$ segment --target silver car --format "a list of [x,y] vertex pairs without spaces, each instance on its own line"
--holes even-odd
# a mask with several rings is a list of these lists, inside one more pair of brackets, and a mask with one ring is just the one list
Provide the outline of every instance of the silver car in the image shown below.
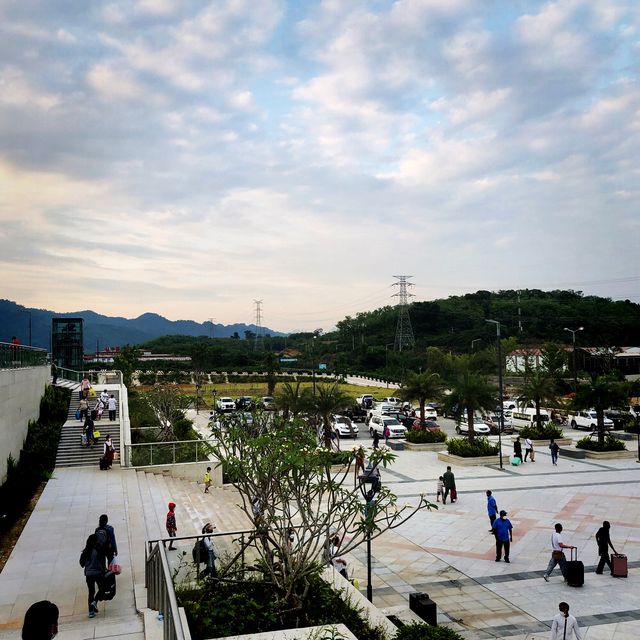
[[[480,419],[474,419],[474,433],[478,435],[489,435],[491,431],[490,427]],[[468,435],[469,431],[468,424],[466,420],[461,420],[456,426],[456,433],[464,435]]]
[[347,416],[335,415],[332,422],[332,429],[338,432],[340,438],[358,438],[359,429]]

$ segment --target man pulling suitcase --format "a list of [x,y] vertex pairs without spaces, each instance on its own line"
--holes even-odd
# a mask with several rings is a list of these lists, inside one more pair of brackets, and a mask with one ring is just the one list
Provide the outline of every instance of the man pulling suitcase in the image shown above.
[[[608,521],[604,521],[602,526],[595,534],[600,559],[595,574],[602,574],[605,564],[609,567],[612,576],[617,577],[627,577],[628,573],[626,556],[622,554],[618,554],[610,539],[610,529],[611,525]],[[609,547],[614,551],[611,555],[611,561],[609,558]]]

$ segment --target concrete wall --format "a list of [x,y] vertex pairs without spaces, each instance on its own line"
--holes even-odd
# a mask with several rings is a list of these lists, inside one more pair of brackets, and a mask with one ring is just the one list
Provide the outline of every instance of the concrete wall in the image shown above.
[[221,467],[217,466],[215,461],[202,461],[198,462],[180,463],[161,465],[155,465],[137,466],[132,468],[144,472],[184,479],[194,482],[202,483],[204,474],[208,466],[212,467],[211,475],[212,483],[212,487],[223,487],[223,482],[222,471]]
[[29,421],[38,419],[40,399],[43,395],[50,373],[49,365],[36,367],[0,370],[0,484],[5,482],[7,470],[7,459],[11,453],[13,457],[17,461],[26,436]]

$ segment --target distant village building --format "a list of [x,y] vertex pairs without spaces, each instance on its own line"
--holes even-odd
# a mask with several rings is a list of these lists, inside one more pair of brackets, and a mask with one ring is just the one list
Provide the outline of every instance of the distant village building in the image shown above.
[[[86,364],[113,364],[115,358],[120,352],[120,347],[106,347],[106,349],[84,355],[84,360]],[[154,353],[148,350],[140,350],[138,358],[140,362],[164,361],[191,362],[191,356],[184,356],[162,353]]]

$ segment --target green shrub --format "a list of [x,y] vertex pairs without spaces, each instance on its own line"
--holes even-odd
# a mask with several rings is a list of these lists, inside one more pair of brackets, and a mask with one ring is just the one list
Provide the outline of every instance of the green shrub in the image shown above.
[[173,432],[177,440],[188,440],[197,439],[197,435],[193,429],[193,422],[190,420],[185,418],[181,418],[177,420],[172,424]]
[[342,599],[333,588],[318,577],[309,578],[308,588],[297,609],[292,610],[275,594],[271,583],[256,579],[243,579],[239,573],[229,582],[204,581],[196,588],[177,588],[178,604],[185,608],[193,640],[244,634],[258,633],[291,628],[300,628],[320,625],[344,623],[359,640],[384,640],[384,634],[381,629],[372,629],[354,606]]
[[449,628],[440,626],[433,626],[423,623],[413,623],[402,626],[399,630],[394,640],[464,640],[461,635]]
[[624,427],[624,431],[630,433],[638,433],[639,430],[640,432],[640,421],[633,419],[626,423]]
[[428,443],[441,443],[447,440],[446,434],[442,431],[433,432],[425,430],[415,430],[411,429],[406,434],[406,438],[407,442],[419,444]]
[[467,458],[472,457],[476,457],[496,455],[499,453],[499,445],[493,444],[485,437],[480,437],[471,442],[465,438],[454,438],[447,441],[447,450],[449,454],[456,455]]
[[336,452],[332,452],[331,459],[332,459],[331,464],[334,465],[344,465],[348,464],[355,457],[351,451],[338,451]]
[[575,448],[578,448],[593,451],[605,452],[608,451],[621,451],[626,449],[624,442],[616,438],[610,434],[606,434],[604,444],[600,444],[596,438],[592,439],[588,436],[578,441]]
[[519,435],[524,438],[528,438],[536,440],[555,439],[560,439],[564,436],[562,429],[556,425],[552,424],[546,424],[542,426],[526,427],[519,430]]

